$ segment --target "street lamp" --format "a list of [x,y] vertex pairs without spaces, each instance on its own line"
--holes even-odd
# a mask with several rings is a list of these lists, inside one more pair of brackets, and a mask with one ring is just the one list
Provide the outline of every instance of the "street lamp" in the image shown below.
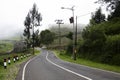
[[61,9],[67,9],[72,11],[73,19],[73,23],[72,21],[73,25],[73,56],[72,56],[75,61],[76,59],[76,53],[75,40],[75,33],[74,20],[74,7],[76,6],[73,6],[70,8],[61,7]]

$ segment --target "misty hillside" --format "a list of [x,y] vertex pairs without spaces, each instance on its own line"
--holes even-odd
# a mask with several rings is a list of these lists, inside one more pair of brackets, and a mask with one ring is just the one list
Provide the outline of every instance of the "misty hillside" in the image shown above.
[[22,31],[18,31],[18,33],[16,30],[16,32],[6,36],[2,36],[1,35],[0,40],[20,40],[23,35],[23,32]]
[[[61,46],[65,46],[69,44],[71,41],[71,40],[64,36],[67,35],[68,35],[69,32],[73,32],[73,25],[71,24],[63,24],[60,26],[61,34]],[[51,25],[49,29],[51,29],[49,30],[53,32],[57,35],[55,36],[59,36],[59,28],[57,24],[52,24],[54,25]],[[78,24],[77,31],[77,39],[79,40],[81,37],[81,33],[83,29],[84,29],[86,25]],[[56,38],[52,44],[53,48],[54,47],[59,45],[59,38]],[[75,27],[76,27],[76,26],[75,25]]]
[[[64,35],[70,33],[68,32],[73,32],[73,25],[71,24],[62,24],[61,26],[60,24],[61,35]],[[57,24],[52,24],[54,25],[50,25],[50,29],[49,27],[50,31],[51,31],[57,34],[58,34],[59,30],[59,28]],[[79,24],[77,26],[77,32],[78,34],[82,32],[82,31],[85,27],[87,25]],[[76,25],[75,26],[76,28]]]

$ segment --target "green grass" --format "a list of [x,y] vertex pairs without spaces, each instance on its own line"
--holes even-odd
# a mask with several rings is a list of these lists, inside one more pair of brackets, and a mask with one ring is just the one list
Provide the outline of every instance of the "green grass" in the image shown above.
[[[20,67],[20,63],[21,64],[26,61],[30,58],[30,56],[28,57],[22,58],[24,59],[19,59],[19,61],[16,61],[14,64],[13,60],[13,56],[16,55],[20,56],[19,57],[24,54],[26,53],[11,53],[13,54],[5,55],[0,56],[0,80],[15,80],[15,79]],[[4,69],[3,64],[4,57],[5,58],[9,58],[7,57],[11,57],[11,64],[9,64],[11,65],[7,64],[7,69]]]
[[[21,64],[29,59],[30,57],[38,55],[40,54],[40,50],[35,49],[35,55],[30,56],[28,57],[24,57],[26,58],[21,59],[18,61],[14,63],[13,60],[13,56],[18,55],[20,58],[20,56],[26,54],[24,53],[28,53],[32,54],[32,49],[28,50],[27,52],[23,53],[14,53],[0,56],[0,80],[15,80],[16,77],[20,67],[20,63]],[[7,69],[4,69],[3,64],[4,57],[5,58],[9,58],[7,57],[11,57],[11,63],[9,66],[7,63]]]
[[13,44],[9,42],[0,42],[0,53],[5,53],[13,49]]
[[79,64],[87,66],[101,69],[111,71],[120,73],[120,66],[114,66],[100,63],[94,62],[89,60],[78,58],[77,59],[75,62],[72,58],[71,60],[71,56],[67,55],[63,53],[64,54],[60,54],[60,52],[58,51],[54,51],[55,55],[61,59],[66,61]]
[[35,54],[36,56],[40,54],[40,50],[35,49]]
[[[34,52],[35,54],[34,55],[36,56],[40,54],[40,50],[36,48],[35,48]],[[31,47],[29,52],[33,52],[33,47],[32,49]]]
[[19,61],[15,63],[12,62],[7,68],[8,69],[4,69],[2,65],[0,68],[0,79],[3,80],[15,80],[16,77],[20,67],[20,64],[28,60],[30,58],[26,58],[24,59]]

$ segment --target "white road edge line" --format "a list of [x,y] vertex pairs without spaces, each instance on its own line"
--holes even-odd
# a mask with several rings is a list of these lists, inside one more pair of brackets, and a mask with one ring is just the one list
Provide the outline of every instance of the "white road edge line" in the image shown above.
[[[120,75],[120,73],[115,72],[106,70],[101,69],[93,67],[87,66],[80,64],[81,65],[80,66],[92,69],[101,71],[114,74],[119,75]],[[73,63],[71,64],[79,65],[79,64]],[[60,59],[56,54],[55,55],[56,57]],[[65,61],[63,61],[69,63],[71,62]]]
[[80,77],[82,77],[88,80],[92,80],[92,79],[82,75],[75,72],[63,67],[58,65],[54,63],[48,59],[48,55],[49,53],[47,51],[46,59],[47,61],[60,68],[64,70],[74,74]]
[[22,80],[24,80],[25,76],[25,70],[27,66],[32,60],[36,58],[35,56],[34,58],[30,59],[24,66],[22,76]]

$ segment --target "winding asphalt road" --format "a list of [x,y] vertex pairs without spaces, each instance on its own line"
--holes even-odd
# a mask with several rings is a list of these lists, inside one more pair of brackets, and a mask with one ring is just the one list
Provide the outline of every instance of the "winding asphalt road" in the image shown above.
[[100,70],[88,67],[81,65],[76,64],[63,61],[59,59],[50,51],[45,50],[41,50],[41,54],[36,57],[33,58],[26,63],[24,64],[26,65],[21,66],[21,68],[17,77],[16,80],[120,80],[120,74],[118,73],[111,72],[102,70]]

